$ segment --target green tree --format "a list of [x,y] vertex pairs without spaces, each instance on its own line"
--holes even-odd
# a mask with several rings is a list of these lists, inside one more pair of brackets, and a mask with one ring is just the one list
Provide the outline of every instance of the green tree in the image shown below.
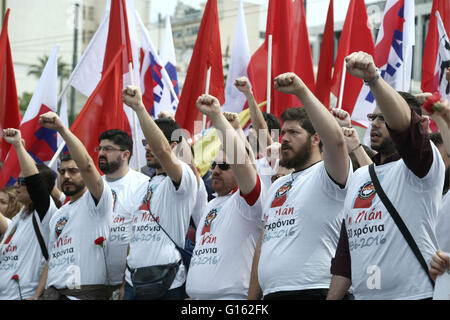
[[[58,77],[60,81],[60,87],[59,92],[63,91],[62,90],[63,80],[69,78],[71,73],[71,69],[70,65],[62,61],[61,57],[58,57]],[[39,79],[47,62],[49,57],[48,55],[44,55],[43,57],[38,57],[39,63],[30,65],[30,70],[28,71],[28,75],[32,75]]]
[[19,97],[19,108],[22,114],[22,116],[25,112],[28,106],[33,94],[29,92],[24,92],[23,91],[22,96]]

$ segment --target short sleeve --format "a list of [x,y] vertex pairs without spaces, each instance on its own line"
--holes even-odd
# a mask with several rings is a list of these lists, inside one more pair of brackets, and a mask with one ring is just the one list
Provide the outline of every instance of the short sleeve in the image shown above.
[[353,171],[352,163],[349,157],[349,164],[347,176],[346,184],[343,188],[339,185],[331,178],[326,170],[325,165],[323,161],[320,163],[320,167],[316,170],[320,170],[319,174],[322,184],[324,192],[329,195],[333,199],[339,201],[343,201],[346,195],[349,182],[351,178]]

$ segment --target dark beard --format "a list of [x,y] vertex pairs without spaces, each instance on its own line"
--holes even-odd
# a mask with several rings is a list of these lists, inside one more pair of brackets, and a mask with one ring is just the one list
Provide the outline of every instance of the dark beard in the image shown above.
[[[105,174],[109,174],[113,173],[119,169],[121,165],[121,163],[119,160],[115,160],[117,161],[99,163],[99,167],[101,171]],[[106,158],[102,158],[105,159],[106,161]]]
[[301,150],[294,155],[291,159],[284,159],[282,156],[279,163],[279,166],[285,167],[285,168],[298,170],[305,166],[311,157],[312,147],[311,141],[308,141]]
[[155,162],[153,163],[147,162],[147,166],[150,168],[157,169],[161,169],[162,167],[160,163],[159,162]]
[[388,156],[389,156],[397,152],[397,151],[394,144],[392,140],[388,138],[389,139],[383,139],[383,140],[380,145],[376,146],[371,145],[371,149],[372,149],[383,155]]
[[62,185],[62,190],[65,195],[70,197],[77,194],[85,188],[85,184],[83,183],[82,183],[78,185],[76,184],[72,184],[76,187],[75,190],[71,191],[67,190],[66,191],[64,185]]

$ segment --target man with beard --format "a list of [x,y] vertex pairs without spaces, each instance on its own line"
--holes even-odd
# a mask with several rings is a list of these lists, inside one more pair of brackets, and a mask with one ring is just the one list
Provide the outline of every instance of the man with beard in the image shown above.
[[77,299],[108,299],[108,272],[105,262],[104,249],[96,243],[102,237],[107,240],[112,219],[113,199],[110,187],[104,182],[89,154],[79,139],[68,129],[55,112],[49,112],[40,116],[39,123],[45,128],[57,131],[65,141],[70,153],[62,158],[58,171],[60,178],[62,190],[66,196],[70,196],[70,201],[60,208],[54,215],[50,221],[49,252],[47,288],[44,293],[44,299],[52,300]]
[[[331,278],[329,271],[332,256],[335,251],[339,236],[339,230],[347,183],[352,171],[342,131],[334,118],[306,86],[300,78],[292,73],[285,73],[274,79],[274,88],[281,92],[296,95],[303,104],[303,108],[289,108],[282,113],[281,146],[280,166],[294,169],[293,173],[276,180],[269,189],[263,209],[263,228],[255,254],[252,271],[252,279],[248,299],[259,299],[263,295],[265,299],[325,299]],[[323,153],[320,151],[323,143]]]
[[[356,52],[346,57],[347,71],[353,75],[364,80],[371,90],[377,102],[376,109],[367,117],[371,122],[370,140],[371,148],[379,152],[373,159],[375,172],[385,193],[395,207],[415,241],[427,265],[436,249],[437,245],[434,227],[440,202],[444,177],[444,165],[438,150],[430,141],[427,133],[428,123],[421,115],[420,103],[414,96],[404,93],[399,94],[381,78],[371,56],[363,52]],[[328,299],[341,299],[351,284],[356,299],[424,299],[432,297],[433,293],[432,283],[377,193],[369,173],[367,165],[355,171],[349,184],[344,206],[344,221],[338,246],[331,270],[333,275],[329,291]]]
[[[128,300],[139,299],[169,299],[177,300],[185,298],[185,289],[186,267],[182,262],[181,255],[174,242],[183,249],[191,213],[196,202],[198,186],[196,177],[188,164],[178,159],[172,149],[179,147],[182,137],[181,132],[175,132],[180,127],[173,119],[152,119],[143,104],[141,91],[138,87],[128,86],[123,92],[122,100],[135,111],[146,140],[146,152],[147,163],[154,168],[156,173],[145,187],[145,194],[144,199],[136,199],[139,203],[139,209],[134,212],[132,219],[132,232],[127,260],[127,267],[125,279],[124,299]],[[175,277],[167,281],[170,286],[167,290],[163,290],[156,295],[138,295],[133,288],[134,284],[132,278],[143,270],[153,273],[162,268],[170,273],[174,270]],[[146,277],[150,282],[159,280],[151,277]],[[191,155],[190,150],[186,150],[185,155]]]
[[[100,170],[104,173],[103,179],[110,187],[113,193],[114,202],[113,211],[113,218],[109,237],[106,242],[107,252],[107,262],[110,279],[110,285],[117,289],[123,282],[126,266],[126,260],[128,244],[130,240],[132,218],[133,212],[139,208],[140,204],[139,202],[144,196],[149,177],[139,172],[130,169],[129,164],[133,148],[133,142],[130,136],[124,131],[117,129],[113,129],[104,132],[99,136],[98,157],[98,163]],[[114,299],[118,298],[117,290],[113,295]]]

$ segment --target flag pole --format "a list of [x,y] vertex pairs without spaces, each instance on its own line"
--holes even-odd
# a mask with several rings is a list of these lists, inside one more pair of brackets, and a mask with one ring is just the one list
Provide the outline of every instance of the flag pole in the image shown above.
[[[211,71],[211,67],[209,67],[207,71],[206,85],[205,90],[205,94],[209,94],[210,81]],[[205,130],[206,128],[206,116],[207,115],[203,114],[203,125],[202,130]]]
[[[134,142],[136,158],[137,163],[137,167],[136,171],[139,171],[141,167],[140,164],[140,157],[138,143],[138,132],[136,122],[137,124],[136,116],[136,112],[133,112],[133,121],[135,141]],[[130,82],[133,87],[134,85],[134,79],[133,64],[131,60],[129,63],[129,68]]]
[[272,62],[271,64],[272,56],[272,34],[268,34],[268,52],[267,71],[267,113],[271,113],[271,89],[272,85],[271,80],[271,68]]
[[341,80],[341,82],[339,94],[339,98],[338,109],[342,109],[342,100],[344,88],[345,83],[346,71],[346,63],[344,58],[342,73]]

